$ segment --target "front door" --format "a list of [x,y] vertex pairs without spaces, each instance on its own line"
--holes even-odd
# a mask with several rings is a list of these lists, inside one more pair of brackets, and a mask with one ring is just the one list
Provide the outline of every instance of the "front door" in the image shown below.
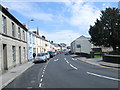
[[5,44],[3,44],[3,66],[4,70],[8,70],[7,61],[7,45]]
[[19,47],[19,64],[21,64],[21,47]]

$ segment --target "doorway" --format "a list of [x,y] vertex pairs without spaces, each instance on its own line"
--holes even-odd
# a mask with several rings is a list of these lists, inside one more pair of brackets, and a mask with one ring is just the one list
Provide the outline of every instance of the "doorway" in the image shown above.
[[19,64],[22,64],[21,59],[21,47],[19,47]]
[[7,59],[7,45],[5,44],[3,44],[3,66],[4,70],[8,70]]

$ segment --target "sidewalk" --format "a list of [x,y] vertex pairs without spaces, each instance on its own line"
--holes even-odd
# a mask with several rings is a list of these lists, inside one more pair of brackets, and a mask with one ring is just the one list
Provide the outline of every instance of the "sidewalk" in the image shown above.
[[110,67],[116,68],[120,68],[120,64],[112,63],[103,61],[102,58],[90,58],[82,57],[75,55],[70,55],[73,57],[84,61],[89,62],[94,64],[99,65]]
[[12,81],[18,76],[21,74],[33,65],[34,64],[30,61],[28,62],[27,62],[23,64],[22,64],[19,66],[17,66],[9,70],[5,73],[0,75],[0,90],[3,88]]

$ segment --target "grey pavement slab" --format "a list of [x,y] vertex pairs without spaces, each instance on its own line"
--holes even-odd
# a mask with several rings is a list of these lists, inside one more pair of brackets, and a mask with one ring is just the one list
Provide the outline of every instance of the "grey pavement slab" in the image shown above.
[[21,74],[33,65],[33,63],[31,62],[27,62],[23,64],[22,64],[11,69],[6,72],[5,73],[0,75],[0,89],[1,89],[11,82],[12,81],[18,76]]
[[[97,64],[110,67],[116,68],[120,68],[120,64],[112,63],[106,62],[101,59],[103,58],[91,58],[81,57],[77,57],[77,58],[87,61]],[[76,55],[71,55],[72,57]]]

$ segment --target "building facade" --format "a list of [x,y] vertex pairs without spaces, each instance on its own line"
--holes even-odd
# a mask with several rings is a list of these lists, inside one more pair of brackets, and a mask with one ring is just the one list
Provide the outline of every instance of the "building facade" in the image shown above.
[[30,31],[28,31],[27,34],[27,50],[28,54],[27,52],[28,56],[28,59],[30,62],[33,58],[34,49],[35,43],[34,44],[35,38],[35,34]]
[[83,36],[81,36],[75,40],[71,43],[71,52],[74,53],[83,53],[90,54],[90,53],[92,50],[92,48],[100,48],[98,47],[97,47],[92,44],[91,44],[89,40],[90,40],[90,38]]
[[24,25],[19,22],[13,15],[9,13],[8,9],[3,7],[3,6],[0,5],[0,72],[1,72],[10,68],[14,67],[19,64],[21,64],[27,61],[27,41],[26,37],[27,33],[27,30]]

